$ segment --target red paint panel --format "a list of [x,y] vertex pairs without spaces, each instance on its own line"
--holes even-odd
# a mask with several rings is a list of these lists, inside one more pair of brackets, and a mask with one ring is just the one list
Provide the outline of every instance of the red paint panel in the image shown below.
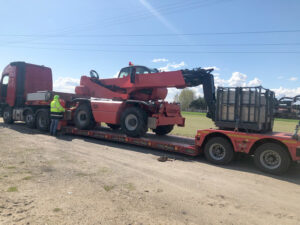
[[30,64],[26,64],[25,86],[24,97],[26,97],[28,93],[33,93],[39,91],[51,91],[53,90],[52,81],[52,73],[51,69],[47,67]]
[[107,101],[99,102],[101,101],[97,101],[95,102],[91,102],[93,115],[95,119],[96,122],[102,122],[107,123],[118,124],[119,122],[120,112],[122,108],[124,103],[123,102],[111,101]]
[[137,74],[136,76],[135,83],[131,83],[130,80],[130,76],[129,76],[122,78],[101,79],[101,83],[102,82],[107,85],[115,85],[124,88],[128,89],[132,88],[136,89],[137,88],[156,88],[177,87],[185,87],[186,85],[182,75],[181,71],[172,71],[170,72],[165,72],[146,74]]
[[[117,99],[115,98],[122,99],[128,99],[128,94],[121,93],[117,92],[110,91],[110,90],[95,83],[91,81],[90,77],[84,76],[82,76],[80,82],[80,86],[76,87],[75,89],[75,93],[80,95],[84,94],[83,95],[91,97],[95,97],[111,99]],[[103,82],[103,80],[100,81]],[[118,86],[117,83],[116,86]],[[114,79],[117,80],[119,79]]]
[[149,87],[149,86],[153,88],[158,87],[185,87],[185,82],[182,75],[181,71],[172,71],[170,72],[165,72],[149,74],[142,74],[136,75],[136,82],[135,87]]
[[154,115],[152,116],[157,118],[157,126],[164,125],[171,125],[175,124],[180,126],[184,126],[185,122],[185,118],[184,118],[180,116],[168,117],[161,115],[154,114]]

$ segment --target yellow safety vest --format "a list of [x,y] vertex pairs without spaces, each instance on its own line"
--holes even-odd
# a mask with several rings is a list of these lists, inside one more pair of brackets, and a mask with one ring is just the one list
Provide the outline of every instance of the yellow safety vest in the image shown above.
[[59,101],[53,100],[50,105],[50,112],[58,113],[63,112],[65,112],[65,110],[61,105]]

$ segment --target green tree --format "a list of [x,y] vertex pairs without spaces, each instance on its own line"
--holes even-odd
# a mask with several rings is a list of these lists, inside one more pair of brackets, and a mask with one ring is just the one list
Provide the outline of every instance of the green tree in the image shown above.
[[189,107],[191,108],[205,110],[207,109],[207,106],[206,102],[203,97],[201,97],[197,98],[198,99],[192,101]]
[[181,110],[185,111],[186,109],[187,111],[191,103],[195,98],[195,94],[193,90],[189,89],[183,89],[180,94],[179,97],[179,102],[181,106]]

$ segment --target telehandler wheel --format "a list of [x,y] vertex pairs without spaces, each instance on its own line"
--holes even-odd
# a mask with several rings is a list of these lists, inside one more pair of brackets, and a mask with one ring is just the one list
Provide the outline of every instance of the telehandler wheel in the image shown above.
[[13,112],[12,108],[8,106],[4,109],[3,114],[3,119],[5,124],[12,124],[14,121],[12,116]]
[[148,129],[147,126],[147,115],[145,111],[143,109],[135,107],[131,107],[126,109],[125,110],[122,114],[121,119],[121,128],[126,135],[133,137],[139,137],[145,135]]
[[78,129],[88,130],[89,129],[93,129],[95,126],[96,125],[94,119],[91,109],[91,107],[87,104],[82,104],[76,109],[74,119],[75,124]]
[[31,110],[27,110],[25,113],[25,123],[27,127],[31,128],[35,128],[36,126],[35,118],[34,114]]
[[153,129],[153,132],[157,134],[155,135],[165,135],[169,133],[173,130],[174,126],[175,125],[162,125],[164,126],[159,126],[155,129]]
[[234,151],[232,146],[230,142],[226,139],[222,137],[214,137],[210,139],[209,139],[204,148],[204,153],[207,160],[212,163],[220,165],[224,165],[230,163],[234,158]]
[[45,109],[44,109],[37,111],[36,120],[36,126],[38,130],[43,131],[49,131],[50,125],[50,119],[49,110]]
[[254,161],[257,167],[261,170],[265,172],[273,174],[278,175],[282,174],[287,171],[291,163],[291,159],[290,157],[283,147],[278,144],[274,143],[267,143],[263,144],[257,148],[254,154]]
[[107,126],[113,130],[118,130],[120,127],[121,126],[117,124],[113,124],[107,123]]

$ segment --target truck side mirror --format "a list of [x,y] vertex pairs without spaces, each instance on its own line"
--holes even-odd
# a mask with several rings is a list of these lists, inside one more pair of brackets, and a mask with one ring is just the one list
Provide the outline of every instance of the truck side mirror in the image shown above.
[[131,71],[130,77],[130,81],[131,83],[135,83],[135,82],[136,68],[133,67]]

